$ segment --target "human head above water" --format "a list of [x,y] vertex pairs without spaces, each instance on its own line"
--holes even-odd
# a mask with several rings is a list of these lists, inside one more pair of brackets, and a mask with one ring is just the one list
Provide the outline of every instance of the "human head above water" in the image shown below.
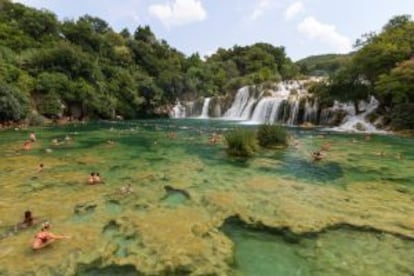
[[50,228],[50,223],[48,221],[44,221],[46,222],[42,223],[41,228],[42,231],[46,230]]
[[28,211],[25,211],[24,215],[25,219],[31,218],[32,216],[32,214],[30,210],[26,210]]

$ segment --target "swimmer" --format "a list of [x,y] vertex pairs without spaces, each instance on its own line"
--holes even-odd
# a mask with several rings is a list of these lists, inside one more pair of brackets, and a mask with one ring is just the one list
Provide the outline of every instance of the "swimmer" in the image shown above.
[[31,212],[30,210],[26,210],[24,214],[24,218],[23,222],[19,223],[16,225],[16,229],[22,229],[33,226],[35,223],[35,222],[37,219],[33,217]]
[[321,146],[320,151],[326,151],[330,150],[331,146],[331,143],[325,143]]
[[41,231],[36,234],[32,243],[32,249],[35,250],[43,248],[54,242],[56,240],[65,239],[69,239],[70,237],[69,236],[61,235],[56,235],[50,232],[49,233],[50,225],[47,221],[42,224]]
[[95,173],[93,172],[91,172],[90,176],[88,178],[87,183],[90,184],[94,184],[95,177]]
[[31,148],[31,143],[33,143],[29,140],[27,140],[23,145],[23,149],[26,150],[30,150]]
[[124,194],[128,194],[133,192],[133,189],[130,183],[128,184],[127,185],[120,188],[120,192]]
[[101,178],[100,173],[96,173],[93,178],[93,180],[94,184],[103,182]]
[[116,143],[112,140],[107,140],[107,144],[112,145],[114,145]]
[[34,132],[31,132],[29,136],[29,140],[32,142],[35,142],[36,140],[36,136]]
[[320,151],[316,151],[312,153],[313,161],[319,161],[323,159],[323,156],[321,152]]
[[44,164],[42,163],[39,164],[38,172],[42,172],[44,169]]

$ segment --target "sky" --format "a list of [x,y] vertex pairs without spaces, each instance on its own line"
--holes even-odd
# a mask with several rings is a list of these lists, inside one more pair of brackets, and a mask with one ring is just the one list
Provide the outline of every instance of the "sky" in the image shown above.
[[86,14],[99,17],[107,22],[117,31],[128,28],[132,34],[139,25],[149,25],[157,38],[166,40],[169,45],[188,55],[198,52],[202,57],[213,54],[218,48],[230,48],[236,45],[243,46],[261,42],[270,43],[275,46],[284,46],[289,57],[295,61],[311,55],[331,53],[346,53],[352,51],[352,44],[363,34],[373,31],[379,32],[392,16],[405,14],[414,15],[414,0],[70,0],[14,0],[28,6],[47,9],[55,13],[59,19],[74,19]]

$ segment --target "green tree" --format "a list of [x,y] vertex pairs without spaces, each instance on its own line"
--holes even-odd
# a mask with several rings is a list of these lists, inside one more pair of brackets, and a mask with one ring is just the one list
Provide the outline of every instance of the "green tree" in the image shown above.
[[14,121],[24,119],[28,113],[29,109],[29,101],[28,97],[21,92],[17,88],[7,84],[0,82],[0,121],[7,121],[12,120]]

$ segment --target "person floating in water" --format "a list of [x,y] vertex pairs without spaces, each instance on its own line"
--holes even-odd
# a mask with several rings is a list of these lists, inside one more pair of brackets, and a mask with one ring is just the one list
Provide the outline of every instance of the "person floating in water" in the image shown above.
[[94,184],[102,183],[103,182],[101,177],[100,174],[101,173],[96,173],[94,176],[93,181],[94,179]]
[[104,183],[104,182],[101,177],[100,174],[100,173],[91,172],[90,176],[88,178],[88,184],[95,184]]
[[44,164],[42,163],[39,164],[38,172],[42,172],[44,169]]
[[36,136],[34,132],[31,132],[29,136],[29,140],[32,142],[35,142],[36,140]]
[[133,189],[131,184],[129,182],[127,185],[120,188],[120,191],[122,194],[126,194],[133,193]]
[[39,221],[37,218],[36,218],[32,216],[32,212],[30,210],[26,210],[24,214],[24,218],[23,221],[17,224],[16,224],[15,228],[15,232],[18,230],[27,228],[32,226],[40,222]]
[[69,239],[69,236],[61,235],[57,235],[50,232],[49,231],[50,227],[50,223],[45,221],[42,225],[41,230],[36,234],[32,243],[32,248],[33,250],[37,250],[45,247],[57,240],[64,239]]
[[319,161],[323,159],[324,158],[321,152],[322,151],[316,151],[312,153],[313,162],[314,161]]
[[95,174],[94,172],[91,172],[90,176],[88,178],[88,182],[87,180],[88,184],[94,184]]
[[215,145],[220,141],[220,137],[218,133],[214,132],[213,133],[209,139],[209,143],[213,145]]
[[31,150],[31,145],[32,147],[31,143],[33,143],[29,140],[27,140],[23,145],[23,149],[26,150]]

